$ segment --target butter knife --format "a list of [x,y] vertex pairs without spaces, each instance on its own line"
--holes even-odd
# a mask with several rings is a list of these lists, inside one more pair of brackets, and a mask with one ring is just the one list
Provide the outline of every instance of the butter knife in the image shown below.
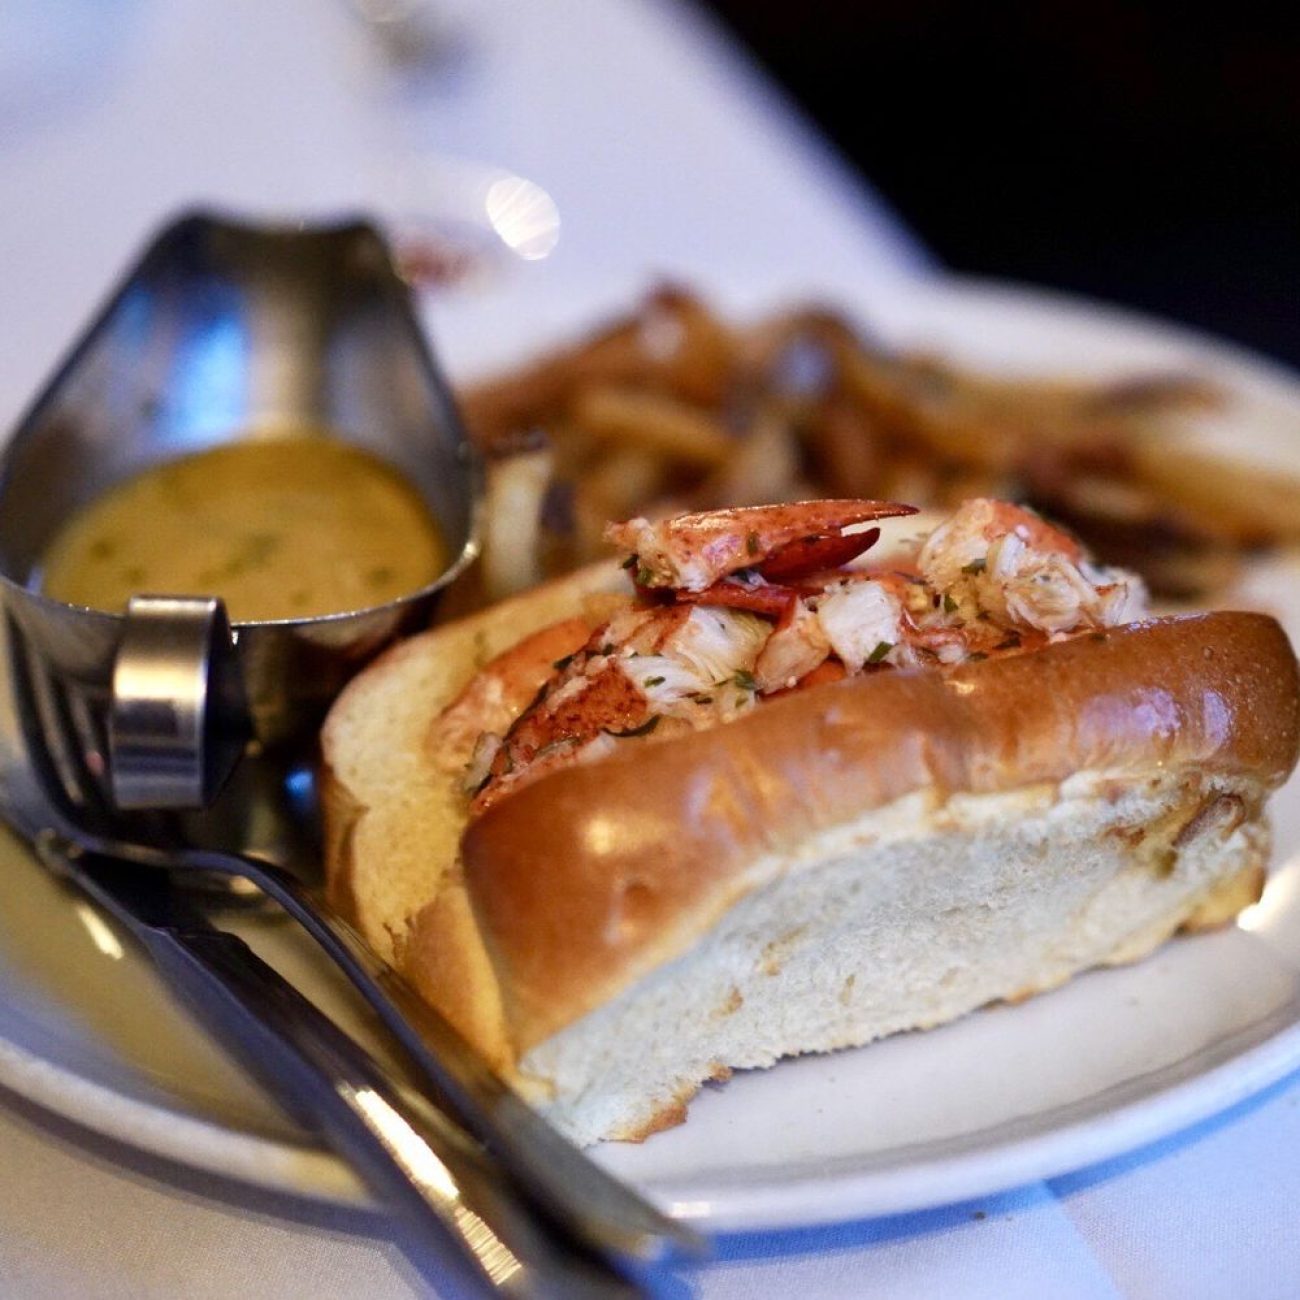
[[237,937],[211,925],[163,871],[86,851],[51,825],[30,799],[16,797],[12,776],[0,773],[0,818],[31,844],[45,867],[84,894],[140,943],[174,993],[290,1112],[311,1122],[353,1167],[376,1195],[415,1223],[451,1276],[476,1293],[514,1297],[632,1297],[644,1293],[638,1285],[534,1210],[480,1145],[412,1089],[400,1082]]

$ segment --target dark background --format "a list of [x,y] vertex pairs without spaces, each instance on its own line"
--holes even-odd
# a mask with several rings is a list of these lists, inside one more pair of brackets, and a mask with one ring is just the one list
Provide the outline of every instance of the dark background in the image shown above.
[[1300,364],[1300,50],[1300,5],[1233,3],[1207,7],[1114,0],[1045,0],[1000,4],[931,0],[707,0],[718,15],[790,92],[938,256],[953,269],[1044,283],[1109,298],[1213,330]]

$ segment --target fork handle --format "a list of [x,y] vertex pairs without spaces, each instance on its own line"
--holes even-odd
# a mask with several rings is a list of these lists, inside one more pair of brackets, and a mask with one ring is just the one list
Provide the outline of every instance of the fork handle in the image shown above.
[[217,858],[228,872],[238,862],[243,874],[273,898],[303,927],[349,979],[418,1066],[423,1079],[462,1125],[499,1157],[552,1218],[596,1250],[659,1262],[678,1254],[699,1257],[707,1252],[706,1240],[691,1227],[668,1216],[606,1172],[548,1124],[488,1068],[453,1026],[424,1000],[385,962],[377,957],[351,925],[313,895],[294,875],[260,860],[207,852],[188,855],[217,868]]

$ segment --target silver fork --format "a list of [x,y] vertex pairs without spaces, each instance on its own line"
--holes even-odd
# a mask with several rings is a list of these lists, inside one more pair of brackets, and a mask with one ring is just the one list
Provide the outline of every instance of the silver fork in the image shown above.
[[707,1240],[691,1227],[666,1215],[597,1165],[547,1123],[495,1075],[446,1019],[421,999],[317,893],[291,872],[258,857],[159,838],[170,833],[167,818],[144,821],[148,840],[120,833],[124,820],[109,807],[102,792],[102,774],[91,770],[86,756],[103,752],[99,738],[86,733],[91,719],[36,656],[23,653],[21,639],[11,636],[9,662],[17,717],[30,767],[45,797],[64,822],[68,837],[84,852],[173,873],[179,880],[201,885],[214,877],[243,879],[285,909],[355,987],[401,1045],[426,1097],[495,1159],[527,1198],[578,1242],[605,1256],[655,1262],[679,1255],[697,1257],[707,1252]]
[[39,861],[59,879],[76,887],[143,947],[169,988],[285,1108],[325,1135],[383,1201],[405,1213],[432,1251],[439,1268],[460,1276],[475,1294],[508,1296],[515,1300],[627,1300],[644,1293],[635,1281],[549,1223],[504,1175],[499,1164],[427,1100],[404,1085],[235,936],[213,927],[176,884],[178,875],[88,852],[68,836],[66,827],[25,772],[6,757],[0,764],[0,817],[31,844]]

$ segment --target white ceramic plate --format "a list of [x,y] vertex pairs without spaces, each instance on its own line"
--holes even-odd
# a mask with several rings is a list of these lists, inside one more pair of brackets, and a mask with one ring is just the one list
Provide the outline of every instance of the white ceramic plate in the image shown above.
[[[1018,1007],[988,1009],[934,1032],[900,1036],[858,1051],[786,1062],[772,1070],[745,1074],[697,1099],[687,1124],[637,1147],[607,1146],[597,1157],[674,1211],[720,1231],[822,1222],[942,1204],[1079,1167],[1155,1139],[1224,1108],[1300,1064],[1300,785],[1294,782],[1275,799],[1276,866],[1264,900],[1237,926],[1214,935],[1175,941],[1137,967],[1088,974],[1063,989]],[[50,883],[16,846],[0,839],[8,885],[0,920],[0,1084],[116,1139],[176,1160],[299,1194],[358,1203],[364,1195],[348,1171],[289,1122],[173,1008],[146,965],[85,908]],[[1184,368],[1217,380],[1233,394],[1232,407],[1197,430],[1242,454],[1300,468],[1300,384],[1288,374],[1226,347],[1122,313],[1054,296],[988,285],[947,282],[856,303],[875,330],[888,340],[929,346],[1005,371],[1114,375],[1155,368]],[[451,301],[430,313],[458,374],[545,340],[533,316],[513,304]],[[287,926],[252,923],[242,930],[259,949],[360,1033],[366,1022],[348,993]],[[1291,636],[1300,636],[1300,573],[1279,561],[1254,584],[1265,599],[1289,595]],[[544,324],[577,326],[617,299],[574,295]],[[719,286],[716,294],[728,309],[754,309],[772,296]]]

